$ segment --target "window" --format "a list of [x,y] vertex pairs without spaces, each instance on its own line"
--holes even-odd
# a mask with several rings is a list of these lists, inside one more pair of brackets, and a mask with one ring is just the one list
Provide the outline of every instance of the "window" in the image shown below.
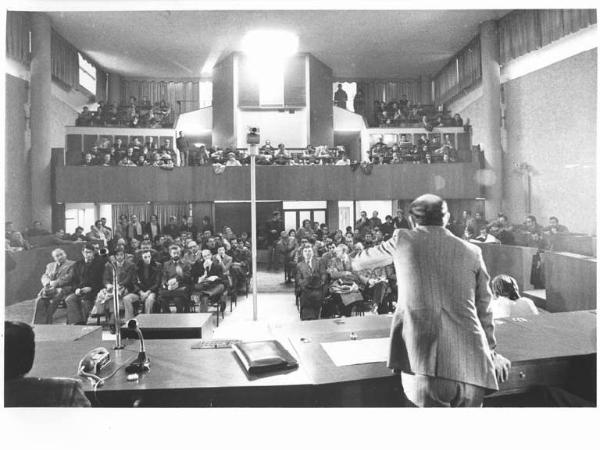
[[203,108],[205,107],[212,106],[212,81],[199,81],[199,108]]
[[259,102],[260,106],[284,106],[284,68],[283,63],[279,63],[279,61],[274,61],[266,71],[263,66],[259,82]]
[[79,85],[87,90],[94,95],[96,94],[96,69],[94,65],[90,63],[85,59],[81,53],[78,53],[79,61]]

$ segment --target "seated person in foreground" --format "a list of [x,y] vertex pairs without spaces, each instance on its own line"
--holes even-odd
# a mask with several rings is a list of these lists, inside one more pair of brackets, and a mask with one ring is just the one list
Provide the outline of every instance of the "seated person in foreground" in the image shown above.
[[520,297],[519,289],[515,279],[507,275],[502,274],[495,277],[491,282],[491,288],[494,299],[491,304],[494,319],[510,317],[525,317],[539,314],[539,313],[533,301],[527,298]]
[[4,340],[4,368],[5,372],[4,391],[4,407],[87,407],[91,406],[82,389],[81,384],[78,380],[67,378],[48,378],[26,377],[33,365],[35,354],[35,337],[33,329],[26,323],[5,321]]
[[36,298],[33,322],[35,324],[53,324],[53,316],[60,302],[64,299],[72,292],[73,276],[73,268],[74,262],[67,259],[66,252],[62,249],[58,248],[52,251],[52,257],[55,261],[48,264],[45,272],[42,276],[41,281],[43,287]]
[[220,310],[224,311],[226,305],[222,295],[225,290],[226,282],[224,278],[223,265],[214,260],[212,252],[206,248],[201,251],[202,259],[197,261],[192,267],[191,272],[192,281],[195,283],[194,290],[200,292],[200,312],[206,312],[210,303],[216,301],[220,301]]
[[[157,300],[158,290],[161,282],[162,270],[161,264],[154,259],[153,253],[154,249],[141,249],[140,260],[137,264],[136,271],[136,291],[143,305],[143,311],[147,314],[157,312]],[[170,312],[163,309],[163,312]]]

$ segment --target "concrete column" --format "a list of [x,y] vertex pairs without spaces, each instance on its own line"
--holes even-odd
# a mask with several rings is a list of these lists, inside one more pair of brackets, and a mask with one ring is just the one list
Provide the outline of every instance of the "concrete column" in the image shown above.
[[500,66],[498,60],[499,46],[497,25],[495,21],[486,21],[480,26],[481,52],[482,78],[482,111],[481,118],[474,124],[480,131],[480,143],[485,156],[486,166],[492,173],[485,173],[482,179],[485,185],[486,203],[485,213],[488,220],[496,216],[498,212],[502,211],[503,189],[502,179],[503,175],[503,162],[501,142],[501,101],[500,78]]
[[113,104],[117,106],[121,103],[120,93],[121,75],[114,73],[109,73],[108,99],[108,103]]
[[327,200],[327,213],[328,217],[326,222],[328,226],[330,231],[338,230],[339,226],[339,206],[337,200]]
[[31,188],[32,195],[31,208],[33,220],[40,220],[45,228],[50,228],[52,218],[51,187],[51,154],[50,137],[52,113],[51,108],[51,23],[49,18],[46,14],[33,12],[31,16],[32,20],[32,49],[30,71],[31,156]]

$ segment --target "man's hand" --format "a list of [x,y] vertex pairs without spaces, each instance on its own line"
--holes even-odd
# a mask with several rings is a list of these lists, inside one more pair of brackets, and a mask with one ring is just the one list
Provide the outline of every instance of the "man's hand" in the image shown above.
[[511,362],[496,352],[493,357],[494,366],[496,374],[497,379],[499,383],[504,383],[508,378],[509,371],[511,367]]

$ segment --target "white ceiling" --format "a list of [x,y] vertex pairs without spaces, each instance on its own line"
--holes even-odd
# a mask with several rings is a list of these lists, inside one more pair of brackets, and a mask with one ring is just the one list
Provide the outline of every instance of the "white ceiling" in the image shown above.
[[435,74],[449,58],[463,47],[477,34],[479,24],[485,21],[502,17],[509,10],[335,11],[243,11],[228,11],[216,11],[48,12],[54,28],[69,41],[109,71],[132,77],[183,78],[200,76],[204,67],[213,65],[219,59],[233,51],[239,50],[242,36],[249,30],[259,28],[286,29],[299,35],[299,51],[312,53],[332,68],[335,78],[415,78],[422,74]]

